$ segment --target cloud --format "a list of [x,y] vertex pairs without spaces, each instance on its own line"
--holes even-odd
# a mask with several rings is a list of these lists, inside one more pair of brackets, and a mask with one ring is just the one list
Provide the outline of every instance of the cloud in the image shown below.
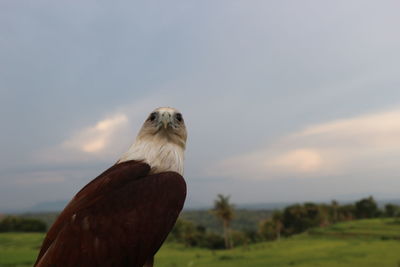
[[284,169],[289,168],[297,171],[306,173],[315,171],[319,169],[322,165],[322,161],[320,153],[316,150],[302,148],[304,149],[295,149],[277,157],[269,162],[266,163],[267,166],[273,166]]
[[126,128],[128,125],[128,118],[126,114],[119,113],[112,116],[113,117],[106,118],[98,122],[93,126],[88,127],[76,133],[70,138],[63,142],[61,146],[67,149],[74,149],[82,152],[91,153],[103,153],[110,145],[115,138],[115,135],[122,129]]
[[374,113],[351,118],[336,120],[311,126],[299,131],[278,139],[263,148],[222,160],[208,174],[221,176],[243,178],[269,179],[280,177],[297,177],[301,178],[351,174],[355,173],[362,174],[374,172],[384,175],[389,172],[399,172],[398,161],[400,157],[400,109],[393,110]]
[[67,164],[72,163],[103,160],[102,161],[116,162],[118,156],[127,150],[132,143],[143,122],[150,111],[168,102],[166,97],[161,94],[155,94],[138,100],[128,105],[121,106],[116,108],[111,112],[87,126],[72,131],[66,139],[55,145],[44,149],[34,154],[32,160],[36,163],[45,164],[54,163]]
[[131,121],[125,112],[118,111],[111,115],[105,117],[90,125],[74,131],[67,138],[56,145],[42,150],[34,154],[34,162],[43,164],[56,163],[62,164],[65,163],[84,162],[96,160],[105,160],[110,158],[118,153],[121,153],[124,145],[128,145],[133,139],[132,135],[130,132]]

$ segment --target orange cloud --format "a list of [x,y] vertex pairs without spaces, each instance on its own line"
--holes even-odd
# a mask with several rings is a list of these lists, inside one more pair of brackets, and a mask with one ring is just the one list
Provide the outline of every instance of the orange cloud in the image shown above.
[[249,177],[266,179],[284,175],[294,177],[314,177],[352,173],[359,173],[375,171],[400,171],[398,160],[400,156],[400,109],[392,110],[332,121],[311,126],[299,131],[276,140],[271,144],[261,149],[225,159],[220,162],[214,167],[212,174],[233,177]]
[[102,152],[111,142],[115,137],[114,135],[121,129],[127,126],[128,122],[128,117],[124,114],[117,114],[113,116],[100,121],[94,126],[86,128],[77,133],[63,143],[62,146],[66,148],[70,148],[79,150],[83,152],[90,153],[95,153]]
[[291,169],[300,172],[308,173],[316,171],[323,165],[322,158],[320,154],[317,150],[302,148],[304,149],[295,149],[278,156],[277,157],[266,162],[266,167],[277,168],[284,170],[287,169]]

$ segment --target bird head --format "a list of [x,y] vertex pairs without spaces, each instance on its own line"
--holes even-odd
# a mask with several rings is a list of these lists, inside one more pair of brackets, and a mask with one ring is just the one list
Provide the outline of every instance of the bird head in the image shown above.
[[177,110],[173,108],[167,107],[160,107],[151,112],[144,123],[139,133],[137,139],[142,140],[167,139],[168,141],[176,144],[180,146],[184,149],[186,144],[187,134],[186,128],[182,114]]

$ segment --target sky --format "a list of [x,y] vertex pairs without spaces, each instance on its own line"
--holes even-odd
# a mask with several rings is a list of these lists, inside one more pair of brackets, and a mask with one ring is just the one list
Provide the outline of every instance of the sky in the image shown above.
[[185,163],[185,176],[188,186],[187,207],[211,204],[218,193],[229,194],[233,203],[251,203],[338,200],[371,195],[380,198],[400,198],[400,33],[400,2],[383,0],[320,1],[316,0],[254,1],[223,0],[219,1],[98,1],[2,0],[0,7],[0,210],[25,208],[40,202],[68,200],[83,186],[113,164],[131,145],[142,123],[152,110],[161,106],[171,106],[181,110],[189,132]]

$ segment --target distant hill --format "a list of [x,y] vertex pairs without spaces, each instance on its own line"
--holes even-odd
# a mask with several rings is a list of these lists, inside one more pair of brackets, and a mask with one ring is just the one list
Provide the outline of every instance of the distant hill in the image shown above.
[[[240,209],[257,210],[279,210],[283,209],[288,206],[298,203],[301,203],[310,202],[318,204],[329,203],[332,201],[330,200],[326,200],[328,201],[309,201],[291,202],[287,202],[265,203],[257,203],[239,204],[235,205],[236,207]],[[389,203],[393,204],[400,205],[400,198],[396,198],[378,199],[377,198],[375,199],[379,207],[382,208],[387,204]],[[340,199],[336,199],[339,203],[344,204],[352,204],[361,199],[370,196],[368,195],[362,195],[361,197],[342,200]]]
[[[18,209],[12,209],[2,210],[1,213],[10,214],[32,213],[58,212],[62,211],[68,203],[70,201],[66,200],[59,200],[55,201],[52,201],[40,202],[33,205],[29,207]],[[192,203],[186,203],[184,210],[200,210],[209,209],[212,207],[204,204]]]
[[[239,209],[235,211],[235,217],[232,223],[232,228],[238,230],[257,231],[258,227],[258,223],[262,220],[267,219],[271,215],[272,211],[266,210],[249,210]],[[222,228],[221,224],[209,210],[186,210],[181,213],[180,218],[191,221],[198,225],[202,225],[209,230],[216,232],[222,232]],[[21,213],[17,215],[24,218],[31,218],[38,219],[45,222],[48,228],[52,225],[59,214],[59,212],[31,212],[27,213]]]
[[293,204],[296,202],[276,202],[274,203],[251,203],[239,204],[235,204],[235,208],[236,206],[238,209],[257,210],[279,210],[283,209],[288,206]]
[[0,213],[7,214],[14,214],[35,213],[41,213],[54,212],[58,212],[62,211],[69,201],[65,200],[57,200],[59,201],[54,201],[40,202],[33,205],[25,208],[13,209],[4,209],[0,210]]
[[55,201],[41,202],[34,205],[26,210],[32,213],[39,212],[58,212],[64,209],[65,206],[67,205],[68,201],[64,200],[58,200],[60,201]]
[[[13,214],[36,213],[51,213],[53,212],[58,213],[64,209],[68,202],[67,200],[59,200],[57,201],[53,201],[41,202],[29,207],[21,209],[15,210],[2,210],[1,213],[6,214]],[[263,210],[271,211],[276,210],[281,210],[290,205],[297,203],[311,202],[320,204],[323,203],[329,203],[332,201],[313,201],[291,202],[258,203],[234,203],[236,209],[247,210],[252,210],[256,211]],[[210,210],[213,206],[209,205],[190,202],[184,206],[184,211],[199,211]],[[383,208],[385,204],[391,203],[393,204],[400,205],[400,198],[384,199],[375,198],[380,208]],[[358,200],[362,198],[361,196],[360,198],[349,200],[340,200],[340,198],[336,199],[339,203],[344,204],[348,204],[353,203]],[[368,197],[368,195],[364,195],[363,197]]]

